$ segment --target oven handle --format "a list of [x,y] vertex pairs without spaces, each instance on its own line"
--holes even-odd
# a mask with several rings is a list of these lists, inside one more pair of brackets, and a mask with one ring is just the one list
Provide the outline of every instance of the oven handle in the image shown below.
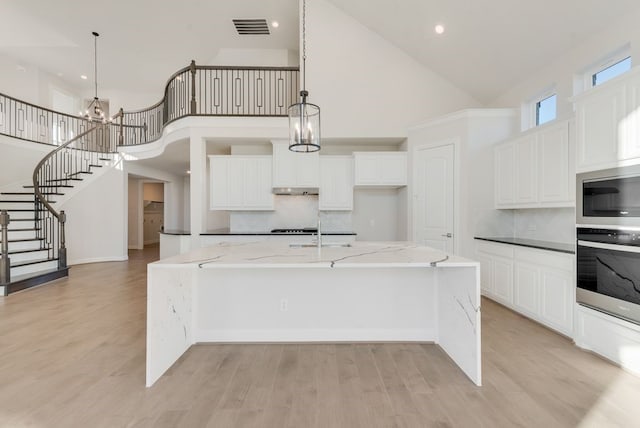
[[640,247],[632,246],[620,245],[604,243],[587,241],[582,240],[578,240],[578,246],[594,248],[609,250],[617,251],[626,252],[640,253]]

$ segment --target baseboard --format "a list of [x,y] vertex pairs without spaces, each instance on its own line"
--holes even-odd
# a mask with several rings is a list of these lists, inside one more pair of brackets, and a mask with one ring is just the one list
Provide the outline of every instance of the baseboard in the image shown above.
[[437,343],[437,332],[433,329],[321,329],[274,329],[254,330],[226,329],[224,330],[196,330],[194,342],[199,343],[215,342],[222,343],[231,343],[240,342],[244,343],[257,342],[267,342],[271,343],[284,342],[293,342],[297,343],[306,342],[432,342]]
[[144,248],[144,246],[130,245],[128,247],[129,250],[143,250]]
[[75,265],[93,263],[109,262],[122,261],[127,261],[129,256],[117,256],[115,257],[106,257],[92,258],[72,260],[68,261],[68,265]]

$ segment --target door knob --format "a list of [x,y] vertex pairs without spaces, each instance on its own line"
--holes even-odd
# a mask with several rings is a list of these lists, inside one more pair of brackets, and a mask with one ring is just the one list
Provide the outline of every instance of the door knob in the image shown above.
[[448,233],[440,235],[443,237],[452,238],[453,234],[452,236],[452,233]]

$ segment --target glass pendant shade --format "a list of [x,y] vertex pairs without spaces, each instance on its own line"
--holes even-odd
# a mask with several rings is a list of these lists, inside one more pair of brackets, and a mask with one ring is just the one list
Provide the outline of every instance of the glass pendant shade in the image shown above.
[[291,105],[288,110],[290,138],[289,139],[289,150],[296,152],[314,152],[320,150],[320,109],[317,105],[306,102],[307,91],[301,91],[301,102]]

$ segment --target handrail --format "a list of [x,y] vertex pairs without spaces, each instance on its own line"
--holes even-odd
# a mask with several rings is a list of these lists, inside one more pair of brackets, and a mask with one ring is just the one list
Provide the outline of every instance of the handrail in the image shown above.
[[[248,117],[286,117],[288,107],[297,101],[299,85],[299,67],[196,65],[193,60],[190,65],[182,68],[172,74],[165,84],[162,98],[150,107],[124,112],[120,118],[121,139],[116,146],[130,146],[153,142],[160,138],[166,126],[176,120],[189,116]],[[29,141],[54,145],[64,145],[76,135],[84,133],[91,122],[81,117],[43,107],[0,93],[0,134]]]
[[[95,122],[90,122],[95,125],[51,151],[36,165],[32,177],[33,187],[35,196],[34,217],[38,237],[41,238],[42,249],[46,249],[50,260],[57,258],[59,269],[66,268],[66,235],[65,231],[66,217],[64,210],[58,212],[52,205],[42,190],[43,186],[51,190],[48,194],[59,194],[59,189],[68,187],[75,180],[81,180],[78,175],[90,173],[91,168],[100,166],[101,159],[100,154],[108,154],[116,152],[116,145],[111,137],[110,130],[118,131],[118,141],[122,136],[122,124]],[[70,147],[74,144],[80,142],[80,146],[86,145],[92,141],[86,139],[91,134],[95,134],[94,145],[85,148],[81,147]],[[122,118],[123,113],[121,108],[113,119]],[[67,149],[77,149],[79,153],[70,153]]]

